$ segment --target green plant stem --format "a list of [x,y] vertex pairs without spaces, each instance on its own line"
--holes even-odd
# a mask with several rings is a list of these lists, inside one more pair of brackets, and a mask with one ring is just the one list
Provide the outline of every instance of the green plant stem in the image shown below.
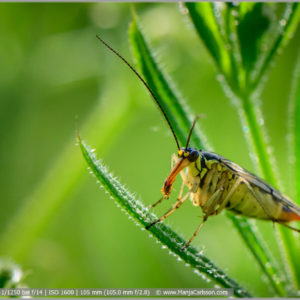
[[[275,160],[272,155],[273,154],[266,152],[269,147],[267,141],[268,139],[265,132],[262,132],[262,128],[259,124],[260,120],[258,120],[257,115],[260,116],[259,108],[257,107],[255,108],[253,103],[247,95],[240,100],[242,104],[242,108],[246,119],[241,121],[243,127],[246,127],[246,131],[249,128],[250,135],[245,135],[247,141],[249,145],[254,145],[254,150],[258,159],[259,165],[264,178],[274,186],[277,187],[277,181],[274,174],[275,164]],[[291,290],[296,290],[297,282],[293,265],[292,261],[293,256],[293,252],[292,247],[288,246],[291,239],[291,233],[284,228],[279,228],[279,235],[276,234],[277,242],[282,258],[287,284],[291,286],[289,289],[289,293],[294,292]]]
[[[298,205],[300,204],[300,139],[300,53],[297,58],[297,62],[295,67],[291,89],[289,104],[288,114],[287,118],[288,122],[287,126],[288,130],[287,138],[288,158],[288,166],[289,182],[291,182],[289,187],[292,192],[293,197]],[[298,282],[298,286],[300,286],[300,266],[299,257],[300,247],[300,243],[299,239],[292,239],[292,242],[294,245],[292,256],[293,263],[296,267],[295,270],[297,274]]]
[[271,164],[269,157],[270,157],[271,153],[266,150],[270,147],[266,142],[266,134],[262,132],[259,122],[263,122],[263,120],[257,120],[257,112],[255,112],[254,106],[251,102],[250,98],[247,95],[241,98],[242,108],[244,111],[246,118],[246,122],[249,127],[243,128],[243,130],[249,130],[251,134],[252,140],[255,147],[255,150],[257,154],[259,166],[264,178],[271,184],[276,187],[277,185],[274,173],[273,172],[274,164]]
[[277,274],[279,274],[279,269],[266,245],[264,245],[263,241],[258,232],[254,233],[253,230],[253,225],[249,227],[249,223],[250,224],[246,218],[242,217],[243,218],[238,218],[231,214],[232,213],[227,213],[227,215],[231,220],[235,226],[238,230],[244,241],[249,248],[252,253],[259,264],[261,268],[266,275],[274,290],[279,296],[284,296],[286,295],[285,291],[284,286]]
[[[203,255],[196,249],[189,245],[183,252],[181,248],[187,242],[162,222],[151,227],[149,230],[160,242],[178,257],[188,264],[198,272],[204,273],[225,288],[232,288],[236,297],[252,297],[249,293],[220,269],[211,261]],[[94,154],[89,151],[83,141],[78,137],[81,150],[86,161],[98,180],[101,182],[115,200],[132,216],[144,227],[150,223],[157,219],[157,217],[148,211],[141,202],[136,200],[134,196],[110,174],[105,166],[97,160]]]

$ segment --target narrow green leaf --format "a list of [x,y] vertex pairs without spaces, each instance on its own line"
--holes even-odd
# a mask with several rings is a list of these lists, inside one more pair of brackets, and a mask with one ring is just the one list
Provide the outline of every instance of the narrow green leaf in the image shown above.
[[214,59],[219,69],[225,76],[228,80],[230,78],[231,70],[230,58],[227,51],[221,35],[218,29],[218,25],[214,16],[213,8],[211,3],[205,2],[187,2],[185,6],[189,9],[190,16],[195,26],[197,32],[203,41],[206,47]]
[[291,119],[294,123],[293,138],[294,136],[294,147],[295,169],[295,175],[296,197],[296,201],[300,206],[300,57],[299,55],[296,69],[297,67],[296,72],[297,72],[296,76],[297,84],[295,97],[294,102],[295,100],[294,107],[294,113],[292,117],[291,115]]
[[[254,68],[258,57],[261,50],[261,41],[262,37],[265,33],[269,27],[271,21],[270,20],[271,17],[266,15],[263,10],[264,6],[264,3],[260,3],[258,2],[251,6],[250,10],[248,5],[247,10],[240,19],[237,28],[238,37],[239,41],[243,67],[248,77],[250,73]],[[243,5],[238,6],[243,8]]]
[[0,288],[20,288],[25,286],[22,283],[23,280],[25,276],[20,266],[16,264],[7,258],[0,258]]
[[[170,95],[175,95],[173,93],[153,59],[150,51],[137,24],[136,19],[134,19],[131,25],[130,32],[130,38],[133,48],[134,54],[144,77],[157,96],[158,99],[165,110],[169,119],[172,123],[176,134],[180,137],[180,143],[185,144],[187,134],[190,128],[188,126],[180,127],[177,124],[189,124],[186,121],[188,118],[186,111],[182,108],[180,108],[181,104],[173,97],[166,97],[165,94]],[[263,271],[266,272],[266,276],[272,281],[272,286],[274,287],[278,285],[277,281],[272,277],[276,271],[276,265],[273,259],[268,256],[269,251],[267,250],[265,245],[261,242],[261,239],[245,218],[241,224],[239,221],[233,222],[234,226],[237,227],[239,233],[243,232],[245,233],[240,235],[248,246],[253,241],[261,244],[256,247],[250,247],[249,249],[253,254],[256,259],[261,256],[262,256],[258,262],[261,266],[261,262],[267,262],[272,266],[269,268],[263,268]],[[196,137],[196,141],[201,141],[201,148],[212,150],[206,147],[205,140],[203,135],[199,136],[199,132],[195,131],[192,137]],[[282,290],[279,282],[279,287],[274,289],[277,294],[282,295]],[[262,249],[262,251],[256,252],[257,249]],[[232,218],[236,218],[233,215]]]
[[[142,33],[141,32],[138,26],[136,16],[134,16],[130,27],[129,36],[134,56],[137,62],[137,66],[141,71],[146,81],[158,99],[173,127],[182,146],[185,146],[187,138],[187,134],[190,130],[193,118],[187,105],[177,94],[174,90],[174,84],[171,85],[164,74],[159,68],[152,55]],[[204,145],[208,146],[205,135],[196,126],[195,131],[198,134],[194,134],[191,139],[191,143],[198,148],[204,148]]]
[[268,136],[265,130],[265,127],[261,126],[264,120],[260,108],[257,104],[258,100],[255,101],[249,97],[245,96],[241,99],[242,107],[244,114],[239,114],[240,118],[246,118],[242,127],[244,131],[249,131],[251,135],[247,135],[247,138],[251,138],[252,140],[249,144],[253,143],[255,151],[258,157],[258,162],[260,167],[260,171],[263,175],[264,179],[269,182],[272,186],[278,187],[278,177],[277,179],[274,173],[275,161],[275,157],[271,154]]
[[212,3],[214,15],[218,29],[223,40],[223,43],[229,55],[231,72],[230,73],[230,80],[226,80],[231,83],[231,89],[234,91],[238,91],[240,83],[239,83],[243,78],[243,73],[239,67],[241,59],[237,45],[238,44],[234,42],[237,40],[237,33],[235,32],[236,22],[238,22],[237,17],[236,10],[236,6],[229,2],[225,3],[216,2]]
[[267,247],[258,233],[257,230],[254,233],[254,226],[247,221],[247,219],[243,217],[239,219],[230,213],[226,213],[236,227],[243,238],[243,239],[256,259],[271,284],[273,289],[278,295],[283,296],[286,294],[284,284],[278,276],[280,273],[278,265]]
[[[291,193],[296,203],[300,204],[300,148],[300,55],[298,55],[297,62],[295,68],[291,90],[290,96],[290,100],[287,120],[288,120],[287,128],[288,128],[287,140],[288,154],[288,161],[289,175],[290,188],[293,192]],[[300,247],[300,243],[299,239],[292,239],[290,244],[294,245],[291,250],[291,258],[295,266],[295,270],[297,275],[298,281],[299,286],[300,284],[300,264],[299,257]]]
[[263,78],[271,63],[278,52],[279,49],[281,49],[287,45],[294,33],[299,23],[300,17],[300,8],[299,3],[285,3],[286,7],[282,18],[278,22],[277,27],[278,35],[273,44],[269,49],[269,50],[266,54],[261,67],[250,86],[248,90],[252,92],[255,91],[258,85],[261,84]]
[[[200,272],[205,274],[223,287],[233,289],[235,296],[240,297],[251,297],[249,293],[220,269],[210,260],[193,247],[189,245],[186,250],[181,251],[181,247],[185,244],[185,240],[163,223],[159,223],[148,230],[165,246],[169,248],[174,254],[192,267],[196,273]],[[97,161],[95,154],[88,150],[88,149],[84,142],[79,137],[79,144],[84,157],[86,161],[96,177],[103,185],[115,200],[138,222],[137,225],[141,224],[144,228],[148,224],[156,220],[157,218],[154,214],[150,213],[148,209],[139,201],[135,199],[134,195],[129,192],[113,175],[109,173],[107,169],[102,162]]]

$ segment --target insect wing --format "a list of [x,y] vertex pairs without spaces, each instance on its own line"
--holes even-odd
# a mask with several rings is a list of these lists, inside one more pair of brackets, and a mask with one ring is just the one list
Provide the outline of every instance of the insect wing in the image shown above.
[[[242,168],[236,164],[226,159],[220,157],[221,162],[235,174],[241,177],[245,180],[246,180],[248,184],[253,187],[257,187],[263,191],[263,192],[268,193],[272,195],[274,200],[282,204],[284,206],[283,207],[287,208],[291,211],[300,216],[300,207],[287,197],[285,196],[262,179]],[[257,199],[259,203],[263,206],[262,202],[264,202],[259,199]]]

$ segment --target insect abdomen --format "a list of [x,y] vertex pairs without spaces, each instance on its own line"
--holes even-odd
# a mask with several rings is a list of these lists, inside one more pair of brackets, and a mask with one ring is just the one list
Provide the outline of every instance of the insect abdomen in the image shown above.
[[[240,214],[247,217],[251,217],[261,219],[271,219],[278,220],[282,210],[281,206],[273,199],[272,195],[263,192],[259,189],[255,187],[250,187],[254,190],[252,192],[247,185],[243,182],[239,184],[237,190],[233,194],[231,201],[235,205],[231,205],[229,209],[236,213]],[[264,209],[261,204],[257,199],[254,193],[262,199],[267,210]],[[243,195],[241,197],[237,195]]]
[[[206,168],[205,167],[200,180],[199,189],[193,200],[194,204],[197,203],[203,208],[211,196],[218,190],[220,191],[219,205],[221,205],[225,200],[226,204],[225,208],[235,213],[248,217],[263,219],[269,219],[285,221],[283,214],[282,215],[283,209],[279,202],[274,199],[272,195],[263,191],[257,187],[252,187],[242,181],[238,184],[230,194],[230,190],[234,187],[235,183],[240,180],[239,176],[231,171],[230,169],[226,168],[220,162],[214,161]],[[255,196],[259,196],[263,201],[268,210],[267,213]],[[285,217],[295,217],[290,214]]]

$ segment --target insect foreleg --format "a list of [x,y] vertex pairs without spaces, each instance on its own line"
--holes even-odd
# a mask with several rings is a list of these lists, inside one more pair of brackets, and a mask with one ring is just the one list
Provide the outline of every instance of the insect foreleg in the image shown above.
[[153,204],[148,206],[148,208],[153,208],[157,205],[163,201],[163,199],[167,198],[165,195],[158,200],[158,201]]
[[159,222],[163,221],[165,219],[169,216],[182,205],[185,200],[187,199],[191,192],[190,190],[184,197],[178,200],[177,201],[166,213],[154,222],[146,226],[146,229],[148,229]]
[[202,221],[199,226],[196,230],[192,236],[188,241],[181,249],[182,252],[185,248],[189,247],[188,246],[192,241],[198,233],[202,227],[205,222],[207,221],[208,217],[208,215],[205,215]]
[[226,206],[230,199],[230,198],[236,190],[240,183],[241,183],[241,179],[239,178],[238,178],[230,189],[228,193],[223,201],[217,209],[216,212],[216,214],[219,214]]
[[221,190],[218,189],[218,190],[214,192],[214,193],[206,202],[202,208],[203,212],[208,216],[214,214],[215,210],[216,212],[216,207],[219,201],[220,197]]
[[178,158],[174,153],[171,158],[171,171],[173,169],[178,159]]
[[178,196],[177,201],[181,201],[180,200],[182,197],[184,189],[185,184],[184,180],[181,185],[180,191]]

